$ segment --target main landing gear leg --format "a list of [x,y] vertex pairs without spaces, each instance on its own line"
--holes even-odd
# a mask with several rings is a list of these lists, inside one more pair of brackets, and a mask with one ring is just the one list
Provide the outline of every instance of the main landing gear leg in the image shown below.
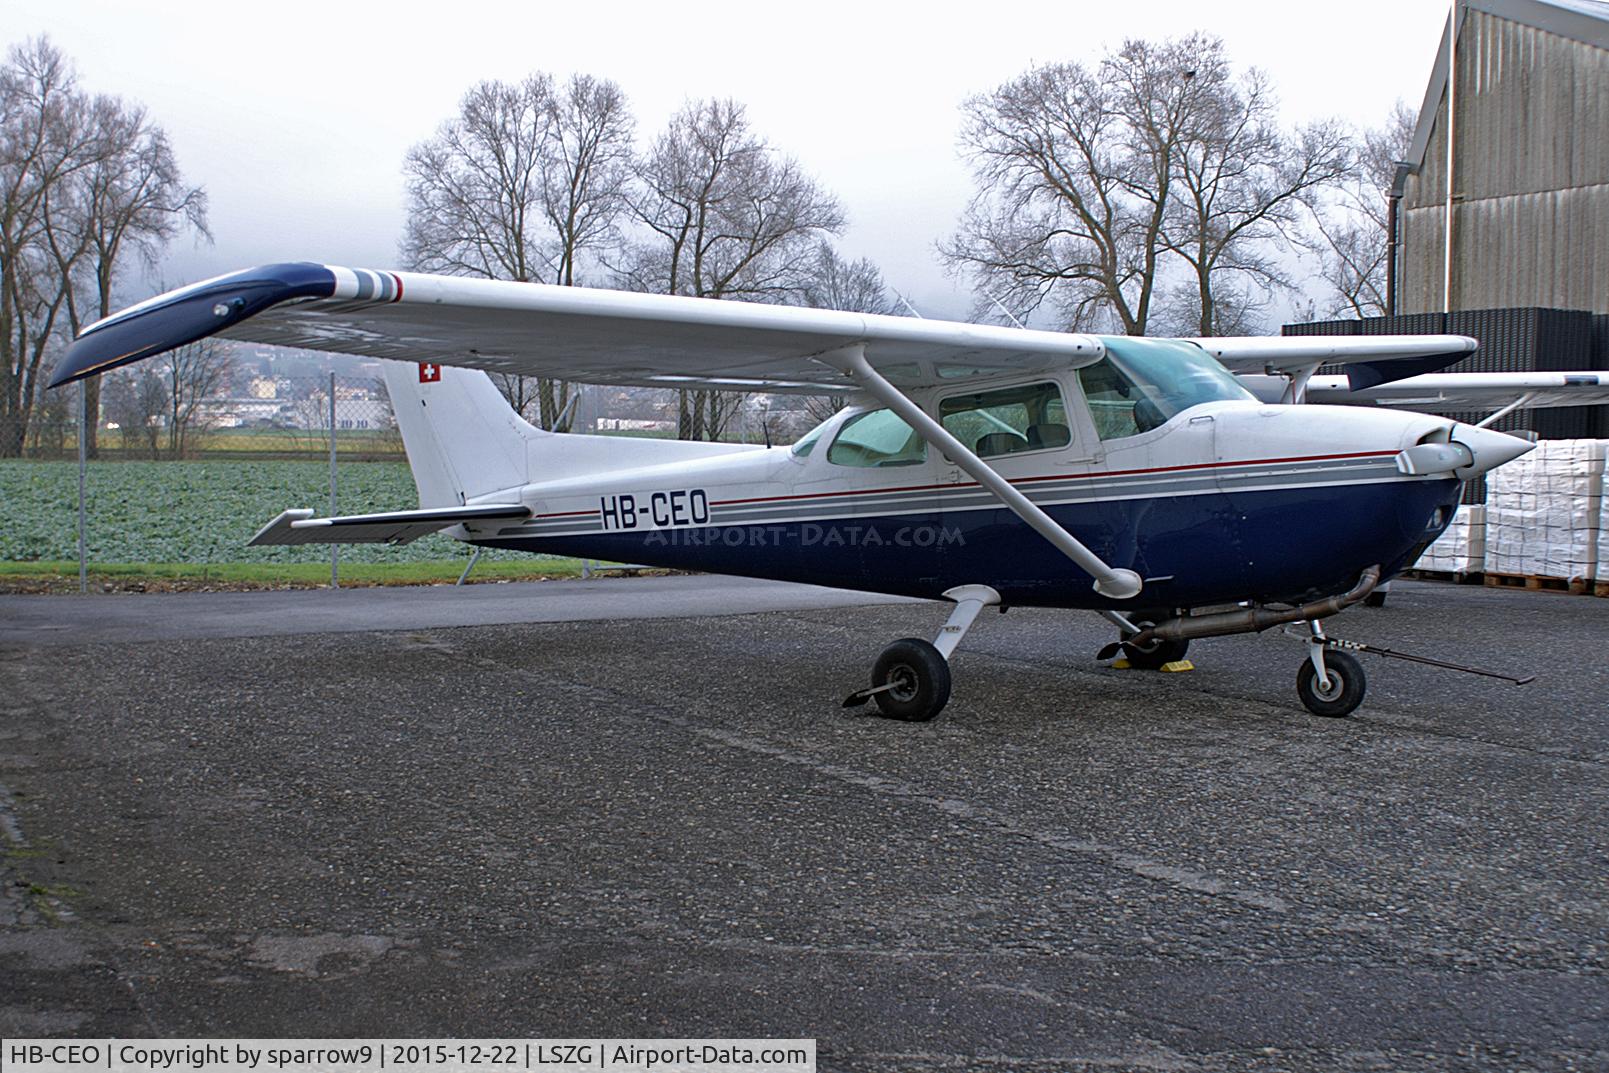
[[1366,678],[1361,662],[1348,653],[1331,648],[1319,620],[1309,620],[1308,658],[1300,665],[1297,677],[1298,696],[1312,714],[1323,717],[1345,717],[1359,706],[1366,692]]
[[920,638],[901,638],[885,648],[874,665],[871,686],[850,695],[843,703],[844,708],[855,707],[874,699],[883,716],[904,721],[923,722],[933,719],[947,704],[951,687],[951,675],[948,660],[984,607],[1000,605],[999,593],[987,586],[967,585],[949,589],[942,595],[956,602],[955,608],[933,644]]

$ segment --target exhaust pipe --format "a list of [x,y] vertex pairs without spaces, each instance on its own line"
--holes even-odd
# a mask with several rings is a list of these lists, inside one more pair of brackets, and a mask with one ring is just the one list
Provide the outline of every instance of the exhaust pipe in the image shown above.
[[1153,640],[1172,641],[1264,631],[1275,626],[1294,622],[1315,620],[1331,616],[1361,601],[1375,589],[1380,581],[1381,569],[1378,564],[1364,570],[1355,586],[1345,593],[1309,603],[1293,609],[1277,611],[1261,607],[1194,617],[1181,617],[1144,630],[1124,643],[1142,647]]

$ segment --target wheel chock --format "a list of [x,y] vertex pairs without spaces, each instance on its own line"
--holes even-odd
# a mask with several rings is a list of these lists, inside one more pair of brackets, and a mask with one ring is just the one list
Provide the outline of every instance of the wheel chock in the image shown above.
[[[1196,668],[1190,660],[1177,660],[1162,665],[1158,670],[1163,673],[1180,673],[1192,671]],[[1125,658],[1120,658],[1109,664],[1110,668],[1120,670],[1137,669]]]

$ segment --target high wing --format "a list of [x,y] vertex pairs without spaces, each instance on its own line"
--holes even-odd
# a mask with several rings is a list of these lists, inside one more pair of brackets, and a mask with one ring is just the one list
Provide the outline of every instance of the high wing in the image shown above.
[[220,277],[152,299],[88,327],[74,344],[52,381],[53,385],[105,370],[211,335],[285,346],[609,384],[827,393],[853,391],[854,383],[838,369],[813,360],[816,355],[864,342],[868,360],[893,382],[912,386],[974,370],[1004,370],[1081,364],[1099,359],[1104,347],[1092,336],[793,307],[295,263],[269,266]]
[[[856,346],[871,369],[899,388],[931,385],[974,373],[1083,365],[1100,359],[1106,348],[1096,336],[782,306],[292,263],[266,266],[216,278],[148,300],[84,329],[56,369],[52,387],[108,370],[210,336],[361,355],[610,384],[841,394],[859,386],[842,363],[817,359]],[[1475,341],[1454,336],[1234,339],[1197,340],[1231,366],[1310,372],[1324,362],[1463,356]]]
[[1484,411],[1514,404],[1526,408],[1539,408],[1609,404],[1609,372],[1442,373],[1421,375],[1360,390],[1352,390],[1344,376],[1313,376],[1306,385],[1308,402],[1370,404],[1435,413]]

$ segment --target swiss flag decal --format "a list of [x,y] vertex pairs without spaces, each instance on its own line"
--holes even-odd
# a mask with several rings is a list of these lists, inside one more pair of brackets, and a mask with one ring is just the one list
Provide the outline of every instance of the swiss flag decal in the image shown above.
[[432,363],[419,363],[419,383],[426,383],[440,382],[442,378],[442,366]]

